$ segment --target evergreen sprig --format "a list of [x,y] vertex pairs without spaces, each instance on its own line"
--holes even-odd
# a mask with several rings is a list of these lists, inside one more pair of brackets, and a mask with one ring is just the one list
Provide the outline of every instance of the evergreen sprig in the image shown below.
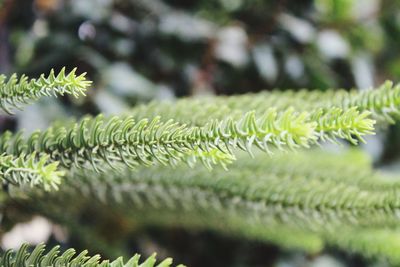
[[[397,221],[397,215],[399,191],[393,190],[389,192],[346,182],[343,170],[333,169],[342,175],[341,181],[327,177],[318,179],[311,179],[299,171],[290,172],[290,157],[285,157],[287,163],[280,166],[280,170],[271,171],[267,168],[256,167],[243,157],[239,157],[237,164],[232,165],[229,172],[222,170],[214,170],[210,175],[207,170],[198,169],[176,168],[173,173],[165,168],[149,169],[131,173],[106,172],[97,176],[88,172],[81,174],[74,173],[72,193],[82,190],[82,194],[94,194],[90,197],[109,203],[113,201],[127,209],[142,208],[146,211],[152,210],[170,210],[174,214],[183,210],[191,213],[196,211],[221,212],[225,210],[235,210],[235,215],[244,214],[262,215],[269,223],[286,223],[291,226],[314,231],[324,230],[334,227],[353,225],[384,226],[393,226]],[[267,160],[259,154],[255,160],[261,159],[258,165]],[[319,167],[314,165],[314,172],[317,176]],[[176,171],[180,174],[177,178],[173,175]],[[284,166],[289,168],[286,172]],[[287,218],[282,221],[283,216]]]
[[[173,118],[178,121],[190,124],[202,125],[211,118],[218,119],[224,118],[228,114],[234,118],[240,117],[243,113],[254,110],[257,115],[263,113],[271,107],[275,107],[278,112],[284,112],[289,108],[293,108],[298,111],[306,111],[310,113],[323,111],[328,112],[333,108],[338,108],[344,111],[356,108],[359,112],[368,111],[371,113],[372,119],[377,119],[380,123],[385,122],[394,123],[399,118],[400,110],[400,84],[393,85],[393,82],[387,81],[378,87],[360,91],[354,89],[349,91],[333,89],[325,91],[320,91],[298,90],[300,91],[288,90],[283,91],[275,90],[266,92],[243,94],[245,95],[208,97],[198,98],[187,98],[181,99],[175,102],[166,102],[154,101],[148,104],[137,106],[130,111],[130,114],[136,117],[146,117],[150,118],[162,113],[164,118]],[[190,108],[190,113],[186,112]]]
[[357,107],[353,107],[343,110],[339,108],[333,107],[327,111],[322,109],[318,109],[311,114],[311,121],[316,121],[317,123],[316,130],[320,139],[323,141],[327,140],[335,142],[334,141],[339,138],[349,141],[354,144],[357,144],[360,139],[363,143],[365,141],[362,136],[367,135],[373,135],[375,120],[370,119],[371,113],[368,111],[360,112]]
[[27,156],[22,155],[15,158],[10,155],[0,155],[0,179],[2,179],[3,183],[9,185],[22,186],[26,185],[43,187],[47,191],[56,190],[61,182],[61,178],[64,176],[65,172],[58,169],[58,162],[54,162],[48,163],[49,157],[48,155],[42,155],[38,160],[35,152]]
[[70,73],[66,74],[64,67],[56,76],[55,72],[52,69],[47,77],[43,74],[37,79],[28,79],[28,76],[23,75],[18,78],[17,74],[13,74],[8,78],[4,75],[0,75],[0,108],[7,113],[12,114],[12,108],[21,108],[21,104],[27,104],[44,96],[53,96],[69,94],[78,97],[85,94],[86,89],[92,82],[85,79],[85,73],[79,75],[75,75],[76,69],[73,69]]
[[371,112],[375,118],[382,122],[395,123],[395,120],[400,118],[400,84],[393,85],[395,84],[391,81],[387,81],[375,90],[371,89],[357,92],[353,90],[349,92],[343,91],[339,91],[334,94],[332,98],[328,98],[327,101],[330,106],[338,106],[344,109],[351,107],[357,107],[361,110],[367,110]]
[[[155,253],[140,263],[140,255],[137,254],[127,261],[124,261],[121,257],[113,261],[106,260],[102,260],[99,255],[92,256],[88,256],[88,252],[85,250],[78,254],[74,249],[68,249],[60,255],[60,247],[56,246],[46,253],[45,252],[45,245],[42,244],[35,247],[31,253],[28,249],[30,247],[24,243],[17,251],[11,250],[6,251],[0,258],[0,266],[5,267],[56,267],[63,266],[76,267],[80,266],[89,267],[168,267],[172,266],[172,258],[167,258],[157,265],[155,255]],[[184,267],[183,265],[179,265],[180,267]]]
[[59,161],[66,167],[75,166],[81,167],[90,164],[97,170],[100,162],[105,162],[112,166],[117,162],[122,162],[131,167],[142,165],[150,166],[158,162],[165,165],[174,165],[181,160],[192,164],[198,157],[208,166],[218,163],[224,164],[235,158],[231,150],[238,148],[251,153],[253,144],[264,151],[269,152],[271,147],[295,149],[309,146],[316,143],[320,140],[342,138],[349,140],[355,143],[366,134],[372,134],[374,121],[368,118],[368,112],[360,113],[355,109],[350,109],[344,112],[337,108],[327,113],[319,112],[312,114],[305,112],[299,113],[291,108],[280,114],[274,109],[269,109],[262,115],[257,117],[254,112],[249,112],[237,120],[229,118],[222,120],[214,120],[202,126],[190,126],[169,120],[164,121],[157,117],[151,120],[143,119],[137,121],[131,116],[116,116],[106,119],[101,115],[93,118],[88,117],[75,124],[65,126],[57,124],[44,131],[38,131],[24,139],[22,132],[12,135],[9,131],[0,136],[0,152],[16,156],[35,152],[48,154],[52,160]]
[[[173,171],[167,167],[143,168],[133,171],[129,169],[119,172],[110,170],[99,174],[89,170],[76,170],[70,173],[60,193],[45,196],[33,194],[34,203],[44,203],[45,211],[50,213],[57,222],[57,203],[75,199],[77,193],[84,197],[79,200],[85,206],[97,200],[123,215],[134,218],[136,223],[147,225],[152,224],[162,226],[180,226],[192,229],[209,229],[219,232],[272,242],[285,247],[300,248],[310,251],[317,251],[323,248],[324,244],[338,246],[343,249],[360,253],[366,250],[366,255],[376,257],[382,254],[393,261],[397,259],[390,246],[385,246],[383,240],[398,223],[398,211],[400,207],[398,182],[386,180],[386,177],[372,170],[367,159],[359,152],[353,151],[343,154],[338,154],[312,150],[294,154],[283,154],[276,152],[272,158],[257,154],[254,160],[239,152],[238,160],[230,168],[229,172],[216,168],[210,173],[202,168],[190,169],[184,166],[177,166]],[[373,229],[371,233],[378,232],[383,243],[366,242],[368,231],[362,229]],[[338,230],[347,234],[344,238],[336,236]],[[48,203],[55,205],[50,211]],[[68,211],[63,210],[62,217]],[[364,237],[358,240],[358,236]]]
[[349,253],[356,253],[370,259],[381,259],[386,261],[388,266],[400,266],[400,255],[398,252],[400,248],[400,233],[398,228],[366,228],[354,229],[341,229],[340,234],[334,233],[334,232],[327,234],[325,238],[327,243],[332,246],[337,246]]

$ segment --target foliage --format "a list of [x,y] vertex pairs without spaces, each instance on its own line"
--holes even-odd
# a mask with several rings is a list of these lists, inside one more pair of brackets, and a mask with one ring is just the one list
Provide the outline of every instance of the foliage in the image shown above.
[[[132,111],[133,115],[106,118],[102,115],[87,117],[78,122],[57,123],[43,132],[38,131],[25,138],[19,133],[4,132],[1,141],[3,180],[17,187],[10,191],[16,202],[23,194],[34,204],[31,209],[62,223],[66,215],[74,217],[74,210],[63,209],[61,214],[58,208],[64,202],[74,202],[81,209],[93,202],[109,206],[127,216],[134,216],[138,224],[177,225],[188,228],[208,229],[276,243],[289,248],[299,248],[309,251],[320,251],[327,243],[371,256],[386,256],[391,262],[398,263],[392,247],[378,243],[364,243],[371,232],[390,237],[397,223],[398,195],[398,183],[390,181],[370,168],[368,161],[357,159],[359,155],[351,153],[343,158],[317,151],[281,154],[277,151],[285,146],[291,149],[302,147],[307,148],[322,141],[342,138],[356,144],[356,138],[363,140],[361,136],[372,133],[375,121],[369,118],[369,114],[384,115],[378,118],[393,122],[397,89],[387,83],[379,89],[358,94],[351,93],[351,97],[343,98],[341,93],[326,92],[320,99],[327,99],[326,103],[310,101],[306,92],[300,92],[309,108],[297,113],[293,107],[262,110],[262,106],[247,106],[254,111],[247,111],[240,97],[225,98],[232,108],[234,114],[242,112],[243,117],[217,118],[200,126],[198,121],[187,125],[179,121],[189,119],[175,114],[178,122],[160,118],[135,120],[139,113],[146,112],[146,105]],[[49,258],[54,259],[56,249],[47,256],[42,255],[43,247],[38,247],[29,257],[24,246],[8,266],[18,265],[23,258],[35,262]],[[192,168],[178,163],[182,160],[190,163],[189,158],[200,158],[209,168],[214,163],[231,161],[237,159],[227,170],[218,168],[212,171],[190,164]],[[65,171],[66,176],[60,190],[49,194],[37,188],[19,190],[17,186],[43,184],[46,190],[56,187]],[[70,264],[100,264],[98,257],[77,256]],[[165,104],[158,106],[158,112],[168,117],[175,111]],[[268,152],[272,157],[252,152],[252,145]],[[185,106],[198,105],[198,100],[185,99]],[[333,234],[339,230],[348,232],[345,237],[338,238]],[[237,152],[238,149],[249,152],[253,157]],[[150,104],[147,113],[154,112],[154,104]],[[11,259],[12,255],[9,251],[2,259]],[[60,256],[60,260],[69,261],[69,256]],[[59,161],[64,171],[56,170]],[[256,113],[265,112],[263,116],[256,118]],[[153,166],[156,161],[165,166]],[[349,167],[348,162],[360,162]],[[83,196],[76,202],[76,194]],[[137,264],[135,258],[128,264]],[[268,144],[274,145],[275,149],[268,148]],[[250,98],[260,99],[256,94]],[[221,100],[216,97],[214,105]],[[180,104],[178,109],[186,110]],[[41,159],[36,163],[37,154]],[[94,170],[87,169],[90,164]]]
[[53,247],[49,252],[45,253],[45,245],[39,245],[31,252],[27,251],[28,245],[22,245],[20,249],[16,251],[10,250],[5,253],[0,259],[1,266],[8,267],[23,267],[36,266],[41,267],[64,266],[106,267],[151,267],[155,266],[160,267],[169,267],[172,263],[172,259],[169,258],[156,265],[155,253],[140,264],[140,255],[137,254],[126,262],[122,258],[112,261],[105,260],[101,261],[101,257],[98,255],[92,257],[87,255],[87,250],[77,254],[74,249],[69,249],[60,255],[59,246]]
[[[270,153],[268,142],[279,148],[286,144],[291,149],[301,146],[306,147],[320,140],[342,138],[355,142],[354,135],[360,139],[362,134],[372,134],[374,120],[368,119],[369,114],[394,106],[395,97],[385,101],[369,101],[371,93],[363,93],[359,95],[353,95],[349,102],[342,105],[343,110],[328,102],[325,107],[320,101],[317,108],[297,114],[292,107],[282,111],[267,109],[265,115],[256,120],[256,111],[250,111],[237,121],[231,118],[207,123],[203,126],[192,126],[169,120],[164,122],[157,116],[151,121],[143,119],[136,122],[132,116],[113,117],[106,119],[101,115],[64,126],[60,124],[43,132],[35,132],[25,140],[20,132],[14,135],[9,132],[2,135],[1,142],[3,157],[3,179],[15,185],[44,183],[46,190],[56,186],[63,172],[56,170],[59,160],[68,171],[68,178],[61,191],[54,194],[57,200],[46,201],[46,193],[43,202],[60,204],[70,198],[72,202],[77,192],[93,201],[94,199],[109,204],[113,202],[131,212],[137,209],[141,214],[139,221],[152,223],[173,224],[241,233],[245,236],[277,242],[284,246],[314,250],[320,248],[320,242],[329,243],[332,232],[340,228],[349,229],[350,235],[360,227],[392,227],[396,224],[397,190],[389,193],[383,188],[393,188],[392,184],[378,183],[377,187],[366,184],[373,175],[378,180],[384,180],[371,172],[357,175],[357,170],[368,166],[358,166],[348,172],[341,170],[341,161],[333,160],[326,171],[326,161],[309,163],[315,154],[301,154],[300,165],[290,153],[285,157],[278,157],[276,161],[258,155],[250,160],[244,155],[227,171],[215,169],[211,177],[204,168],[186,169],[178,164],[171,173],[168,166],[146,169],[133,173],[122,166],[152,165],[157,161],[164,164],[173,162],[175,166],[181,158],[200,157],[210,166],[210,162],[216,162],[215,149],[233,159],[233,150],[238,148],[251,153],[253,144]],[[384,97],[392,92],[387,85],[373,93],[373,99]],[[303,232],[310,232],[319,237],[314,241],[310,240]],[[86,169],[86,164],[91,164],[97,172],[102,164],[101,174]],[[349,243],[349,248],[357,251],[358,244],[356,239]],[[222,230],[218,225],[221,216],[227,221]],[[35,164],[36,153],[47,155]],[[342,99],[327,91],[331,99]],[[368,103],[360,106],[364,113],[358,113],[359,103]],[[270,232],[264,229],[265,224],[269,224]],[[391,122],[393,117],[382,116]],[[25,154],[34,153],[25,160]],[[239,96],[233,103],[242,101]],[[43,197],[36,197],[36,204]],[[322,154],[318,158],[330,158]],[[185,105],[191,106],[189,98]],[[14,161],[13,156],[20,157]],[[180,173],[179,177],[173,173]]]
[[43,154],[39,160],[36,159],[36,154],[35,152],[28,156],[22,155],[16,158],[10,155],[3,154],[0,158],[0,175],[4,185],[9,185],[22,186],[26,184],[33,186],[41,186],[47,191],[57,189],[65,172],[57,169],[59,163],[55,161],[48,164],[49,156]]
[[[92,1],[0,0],[0,73],[0,108],[5,113],[17,113],[13,118],[5,114],[0,119],[0,177],[3,187],[0,197],[1,237],[13,233],[15,224],[38,214],[66,228],[67,238],[60,236],[56,226],[47,244],[63,243],[62,247],[86,248],[109,258],[127,257],[135,250],[148,257],[155,250],[161,255],[169,255],[191,266],[314,265],[325,256],[338,259],[345,265],[370,266],[400,265],[398,225],[398,175],[388,175],[381,171],[398,156],[400,85],[385,80],[396,80],[400,71],[397,48],[400,31],[398,16],[399,3],[392,0],[348,1],[315,0],[311,1],[176,0]],[[82,100],[68,96],[84,96],[90,83],[83,72],[96,84]],[[63,66],[70,70],[77,66],[80,72],[66,72]],[[361,149],[373,155],[373,160],[366,156]],[[55,101],[45,96],[62,96]],[[296,260],[289,262],[294,251]]]
[[[275,243],[286,248],[295,248],[315,253],[322,250],[325,246],[334,246],[371,257],[386,257],[392,264],[400,264],[396,249],[400,244],[397,239],[398,181],[372,170],[364,154],[354,150],[339,155],[331,152],[312,150],[295,154],[275,153],[273,158],[257,153],[253,159],[242,153],[228,171],[218,168],[214,169],[211,177],[208,171],[200,166],[189,168],[183,165],[177,166],[172,170],[168,167],[141,168],[134,171],[128,168],[117,171],[110,168],[100,174],[93,171],[81,169],[72,171],[66,179],[62,190],[50,196],[37,192],[31,196],[36,204],[33,208],[56,221],[62,222],[64,217],[79,217],[80,210],[97,201],[124,217],[131,218],[136,224],[163,227],[180,226],[189,229],[209,229],[226,234]],[[61,214],[57,207],[66,201],[74,203],[81,208],[64,209]],[[78,202],[74,199],[77,193],[84,197]],[[379,237],[380,242],[367,242]],[[346,234],[338,235],[339,231]]]
[[[368,111],[372,113],[372,117],[382,122],[389,122],[394,123],[394,119],[398,118],[399,114],[400,90],[400,85],[394,85],[393,82],[387,81],[375,89],[370,88],[362,91],[354,89],[350,91],[332,89],[324,91],[312,91],[302,90],[298,91],[290,90],[282,91],[276,90],[257,93],[253,93],[237,96],[226,96],[178,99],[173,105],[169,101],[154,101],[148,104],[144,104],[134,108],[129,112],[138,117],[152,117],[162,113],[166,117],[170,117],[182,122],[197,124],[204,124],[211,117],[217,119],[223,118],[227,114],[233,117],[239,117],[244,112],[251,110],[255,110],[257,114],[261,114],[272,107],[276,108],[278,112],[282,112],[291,107],[298,111],[313,111],[317,114],[320,112],[333,112],[332,108],[336,107],[340,110],[347,110],[351,108],[356,108],[359,112]],[[183,111],[189,107],[194,111],[192,115]]]
[[5,75],[0,75],[0,108],[7,113],[11,113],[10,107],[18,107],[22,104],[27,104],[29,101],[36,100],[43,96],[59,95],[70,94],[77,97],[84,95],[86,89],[92,82],[85,80],[85,73],[78,76],[75,75],[76,68],[68,74],[65,74],[65,68],[63,68],[56,76],[53,69],[47,77],[43,73],[39,79],[34,79],[28,80],[28,78],[23,75],[18,79],[16,74],[11,75],[7,80]]

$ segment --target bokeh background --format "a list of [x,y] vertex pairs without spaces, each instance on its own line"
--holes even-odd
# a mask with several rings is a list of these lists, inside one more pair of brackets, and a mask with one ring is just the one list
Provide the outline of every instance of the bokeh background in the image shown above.
[[[0,130],[25,128],[29,131],[46,127],[54,120],[91,114],[115,114],[123,112],[135,105],[155,99],[170,99],[189,96],[239,94],[277,88],[281,90],[306,88],[316,90],[325,90],[329,88],[362,89],[377,86],[387,79],[397,82],[400,74],[400,1],[391,0],[143,0],[0,0],[0,73],[25,73],[33,78],[54,68],[57,72],[65,65],[69,71],[76,66],[79,72],[87,72],[94,85],[85,99],[61,98],[57,100],[43,100],[12,117],[0,116]],[[126,238],[129,248],[124,248],[126,253],[136,251],[146,254],[157,250],[161,256],[169,255],[189,266],[369,266],[383,266],[376,262],[365,262],[359,257],[331,249],[317,255],[308,255],[295,251],[283,251],[272,245],[232,238],[208,232],[188,232],[182,229],[149,229],[139,232],[132,230]],[[80,248],[88,248],[79,239],[43,218],[29,216],[24,223],[9,226],[2,234],[2,248],[17,247],[22,240],[34,242],[48,241]],[[376,165],[397,169],[400,145],[400,130],[393,125],[389,130],[369,139],[365,148],[372,156]],[[104,238],[113,244],[113,235],[120,237],[125,230],[123,223],[106,221],[103,226]],[[112,257],[121,252],[115,245],[115,251],[94,251]]]

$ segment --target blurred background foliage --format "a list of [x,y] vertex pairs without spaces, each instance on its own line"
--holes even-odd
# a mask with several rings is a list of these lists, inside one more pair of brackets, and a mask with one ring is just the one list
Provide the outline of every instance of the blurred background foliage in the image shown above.
[[[320,90],[331,88],[359,88],[360,90],[378,85],[388,78],[397,82],[400,74],[400,1],[393,0],[195,0],[0,0],[0,72],[7,74],[14,72],[27,74],[34,77],[53,68],[59,71],[64,65],[69,70],[77,66],[79,72],[86,72],[95,85],[86,99],[63,98],[58,101],[44,100],[13,117],[1,116],[0,121],[1,130],[23,128],[29,131],[46,127],[52,120],[102,112],[106,114],[121,113],[136,104],[154,99],[170,99],[187,96],[217,94],[229,95],[278,88],[284,90],[306,88]],[[155,250],[162,255],[169,255],[191,266],[361,266],[366,263],[357,257],[333,250],[319,255],[307,255],[292,251],[283,251],[274,246],[220,236],[214,233],[203,232],[193,233],[178,229],[150,229],[138,232],[124,225],[124,221],[118,216],[104,220],[98,231],[105,232],[104,238],[112,244],[113,235],[129,239],[129,251],[138,250],[146,253]],[[393,126],[389,132],[370,139],[367,147],[378,165],[396,161],[400,147],[400,130]],[[89,245],[81,242],[78,235],[71,234],[68,242],[54,224],[47,236],[56,241],[77,247]],[[117,254],[122,251],[115,246],[113,251],[98,250],[104,254]],[[3,247],[11,245],[3,241]],[[21,217],[11,213],[11,217]]]

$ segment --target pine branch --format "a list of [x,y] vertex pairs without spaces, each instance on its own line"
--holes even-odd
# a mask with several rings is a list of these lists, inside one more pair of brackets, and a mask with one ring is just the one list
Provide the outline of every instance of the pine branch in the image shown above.
[[36,153],[26,156],[22,155],[15,158],[9,155],[0,155],[0,177],[3,181],[3,184],[18,186],[30,185],[31,187],[36,186],[42,186],[46,191],[57,190],[61,181],[61,177],[65,174],[64,171],[58,170],[58,162],[47,163],[49,158],[47,155],[42,155],[38,161],[36,158]]
[[[39,245],[31,252],[28,251],[28,245],[24,244],[18,251],[9,250],[0,257],[0,266],[5,267],[29,267],[33,266],[38,267],[74,266],[97,267],[155,267],[153,266],[162,267],[168,267],[172,265],[172,258],[167,258],[156,266],[156,259],[154,254],[140,263],[140,255],[137,254],[127,261],[124,261],[121,257],[113,261],[103,260],[102,261],[100,255],[88,256],[86,250],[78,254],[74,249],[69,249],[60,255],[59,246],[53,247],[49,252],[45,253],[45,245]],[[183,265],[179,265],[180,267],[184,267]]]
[[[84,186],[80,191],[76,191],[87,197],[72,200],[71,195],[56,196],[50,197],[47,195],[45,199],[33,198],[35,203],[31,202],[29,203],[23,202],[24,207],[26,207],[32,212],[37,212],[49,218],[54,222],[61,223],[69,229],[77,226],[73,222],[78,221],[83,210],[82,207],[95,206],[96,210],[106,210],[112,208],[114,216],[120,214],[123,219],[134,223],[134,229],[139,230],[144,227],[152,226],[165,227],[181,227],[193,230],[212,230],[222,234],[273,243],[285,248],[292,249],[300,249],[312,253],[320,252],[323,249],[324,243],[321,237],[315,233],[300,228],[287,225],[283,223],[278,224],[268,221],[266,226],[266,221],[256,214],[235,214],[235,210],[224,211],[222,206],[218,212],[195,209],[191,212],[191,202],[184,204],[185,208],[181,208],[181,212],[171,212],[170,207],[171,200],[164,198],[167,202],[163,204],[169,207],[163,210],[163,205],[158,205],[157,209],[151,208],[146,211],[146,207],[150,207],[148,203],[157,204],[157,196],[150,195],[137,195],[139,191],[132,191],[131,197],[125,198],[118,198],[116,206],[116,199],[109,198],[107,193],[108,187],[99,187],[97,193],[92,196],[92,190],[97,190],[93,187]],[[59,208],[63,199],[74,203],[75,209],[70,210],[70,206],[62,211]],[[93,228],[93,225],[89,224],[80,226]],[[98,205],[99,196],[104,205]],[[139,200],[142,197],[149,200],[143,201]],[[138,185],[144,190],[144,184]],[[202,198],[203,206],[206,199]],[[188,195],[185,189],[182,193]],[[70,218],[68,223],[64,218]],[[215,200],[211,197],[210,202]],[[80,239],[82,234],[78,234]],[[135,206],[139,203],[140,207]]]
[[69,94],[78,97],[85,94],[86,89],[92,82],[85,79],[85,73],[78,76],[75,74],[76,68],[66,75],[65,71],[65,67],[56,76],[53,69],[47,77],[43,74],[37,79],[31,79],[29,80],[27,76],[22,75],[19,79],[15,73],[8,78],[4,75],[0,75],[0,108],[7,113],[12,114],[12,107],[20,109],[22,104],[27,104],[40,98],[46,96],[53,96]]
[[218,154],[211,152],[216,149],[226,154],[229,153],[229,148],[239,147],[245,150],[249,150],[252,143],[256,142],[262,148],[267,149],[267,144],[292,147],[301,146],[308,146],[309,140],[314,140],[313,132],[314,124],[305,122],[303,114],[296,118],[296,113],[288,112],[280,118],[272,111],[257,120],[251,112],[238,122],[230,119],[219,122],[213,122],[202,127],[191,127],[170,121],[162,122],[157,117],[151,121],[144,119],[136,122],[132,117],[116,117],[106,120],[101,116],[94,118],[87,118],[71,127],[54,127],[42,132],[36,132],[25,140],[20,133],[13,136],[9,133],[3,134],[0,141],[1,151],[9,154],[18,155],[22,153],[42,152],[50,155],[53,160],[58,160],[65,166],[83,166],[87,163],[91,163],[95,169],[102,162],[107,162],[111,167],[116,162],[123,162],[127,165],[133,167],[139,164],[146,165],[151,165],[157,162],[164,164],[172,164],[176,161],[185,160],[198,154],[207,160],[218,162]]
[[[378,88],[361,91],[353,90],[349,91],[341,90],[313,91],[304,90],[296,91],[289,90],[283,91],[276,90],[272,91],[241,95],[233,96],[225,96],[181,99],[175,102],[164,102],[154,101],[149,104],[143,105],[136,107],[130,111],[130,115],[137,117],[153,117],[162,113],[164,118],[173,118],[178,121],[190,124],[200,125],[206,123],[210,118],[219,119],[223,118],[228,114],[234,118],[240,117],[244,113],[253,110],[258,114],[262,114],[269,108],[274,107],[278,112],[283,112],[291,107],[298,111],[306,111],[312,113],[322,109],[323,111],[328,112],[333,108],[341,108],[345,113],[348,109],[357,108],[361,113],[367,111],[372,113],[372,118],[377,119],[380,123],[385,122],[394,123],[394,120],[399,119],[400,109],[400,84],[394,86],[392,82],[388,81]],[[186,112],[189,108],[191,112]]]
[[[167,216],[175,216],[186,212],[200,220],[197,216],[209,217],[227,210],[233,212],[235,216],[247,217],[258,215],[272,225],[287,224],[288,226],[307,230],[318,231],[351,225],[385,226],[395,225],[397,221],[398,195],[393,195],[386,192],[363,189],[343,183],[332,182],[328,180],[311,180],[293,174],[284,176],[269,175],[266,177],[260,173],[252,170],[241,171],[240,175],[231,173],[239,170],[231,168],[230,173],[213,173],[209,179],[203,178],[204,173],[192,174],[178,168],[179,177],[186,177],[182,183],[170,175],[166,176],[167,170],[162,170],[164,175],[140,173],[137,179],[132,177],[129,181],[119,181],[117,177],[112,180],[103,176],[100,181],[93,179],[93,175],[86,173],[82,176],[74,175],[79,180],[73,188],[71,193],[78,190],[106,203],[113,202],[125,210],[137,210],[140,214],[152,211],[158,216],[163,213]],[[129,173],[124,173],[121,177],[128,177]],[[252,175],[252,179],[245,178]],[[110,172],[105,175],[111,176]],[[83,182],[87,175],[87,180]]]
[[328,113],[318,112],[312,114],[295,112],[292,108],[279,115],[275,109],[269,109],[266,113],[258,117],[252,112],[247,113],[238,120],[229,118],[222,120],[214,120],[202,126],[189,126],[172,121],[174,120],[162,121],[158,116],[150,121],[146,119],[135,121],[132,116],[113,117],[105,120],[101,115],[94,118],[86,118],[75,124],[66,126],[56,125],[42,132],[38,131],[34,133],[27,138],[23,138],[22,131],[16,134],[6,133],[0,137],[0,152],[18,156],[22,153],[28,154],[35,152],[49,154],[52,161],[60,161],[65,167],[76,166],[82,167],[89,164],[98,170],[99,163],[106,162],[112,167],[117,162],[122,162],[131,167],[142,165],[150,166],[158,162],[165,165],[176,165],[177,162],[184,161],[190,164],[199,159],[207,166],[211,166],[216,163],[224,165],[235,158],[231,151],[237,147],[251,154],[253,145],[268,153],[273,146],[282,149],[294,149],[303,147],[307,148],[320,140],[342,138],[349,140],[356,144],[357,138],[362,140],[362,135],[372,134],[374,121],[368,118],[368,112],[360,113],[355,109],[350,109],[344,112],[339,109],[334,109]]
[[[314,151],[300,153],[296,158],[291,155],[278,155],[270,160],[259,154],[253,160],[242,154],[228,172],[217,168],[210,173],[202,168],[188,169],[184,166],[177,166],[175,170],[163,167],[149,169],[144,167],[134,171],[127,169],[121,173],[111,170],[100,174],[87,170],[77,170],[70,173],[61,191],[50,196],[33,193],[34,203],[43,203],[43,210],[57,216],[57,203],[68,201],[79,206],[79,201],[83,201],[82,206],[100,202],[128,217],[135,218],[136,223],[146,225],[151,224],[163,226],[180,226],[192,229],[207,229],[276,243],[286,247],[302,248],[311,251],[320,250],[322,242],[331,243],[329,236],[339,230],[357,231],[364,228],[394,227],[398,224],[399,190],[388,182],[381,183],[379,179],[371,184],[367,172],[375,177],[381,177],[366,168],[359,178],[354,170],[369,163],[366,159],[357,157],[361,154],[352,152],[348,155],[332,155]],[[353,159],[358,165],[352,169],[342,167]],[[53,210],[49,208],[49,203],[55,205]],[[64,217],[67,210],[62,210]],[[76,198],[77,194],[84,197]]]
[[327,111],[318,108],[314,113],[311,114],[311,121],[317,121],[317,125],[316,130],[319,134],[319,138],[324,141],[327,140],[335,142],[334,141],[339,138],[349,141],[354,144],[357,144],[359,140],[365,143],[365,140],[361,137],[364,135],[371,135],[375,133],[373,132],[375,121],[369,118],[371,112],[367,111],[360,113],[356,107],[352,107],[346,110],[341,110],[343,109],[333,107]]
[[376,259],[376,258],[385,260],[389,262],[389,266],[400,266],[400,254],[398,253],[400,249],[400,233],[398,228],[391,229],[389,228],[363,228],[361,229],[342,229],[340,234],[332,233],[326,236],[327,243],[331,245],[340,247],[343,250],[349,253],[358,254],[371,259]]
[[359,92],[352,91],[348,92],[344,92],[342,91],[334,95],[328,102],[331,106],[338,106],[345,109],[351,107],[357,106],[361,110],[369,110],[377,120],[384,122],[393,123],[400,118],[400,84],[394,85],[392,81],[387,81],[375,90],[371,89]]
[[246,162],[244,167],[241,164],[241,160],[238,160],[235,165],[239,165],[238,168],[248,168],[254,170],[268,170],[268,173],[279,176],[284,176],[288,174],[299,174],[311,180],[329,180],[355,186],[362,189],[379,191],[383,192],[387,195],[396,194],[400,188],[400,181],[397,176],[394,176],[372,169],[372,161],[363,151],[356,149],[350,149],[345,153],[333,152],[329,153],[318,149],[312,149],[310,150],[287,154],[283,153],[276,153],[267,160],[262,161],[262,156],[256,155],[261,159]]

